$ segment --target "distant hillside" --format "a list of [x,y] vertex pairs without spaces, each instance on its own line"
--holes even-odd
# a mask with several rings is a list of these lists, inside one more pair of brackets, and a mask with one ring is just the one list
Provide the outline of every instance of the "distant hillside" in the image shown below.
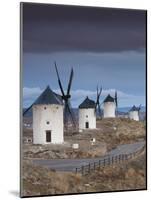
[[[30,109],[25,115],[25,117],[32,117],[32,109]],[[24,111],[28,108],[23,108],[23,113]]]
[[[125,114],[132,108],[130,107],[120,107],[122,108],[118,108],[119,115],[120,114]],[[30,109],[25,115],[25,117],[32,117],[32,109]],[[141,112],[139,113],[146,113],[146,107],[142,106],[144,107],[141,107]],[[78,115],[78,108],[73,108],[73,110],[76,116]],[[26,109],[25,107],[23,110],[23,113]]]

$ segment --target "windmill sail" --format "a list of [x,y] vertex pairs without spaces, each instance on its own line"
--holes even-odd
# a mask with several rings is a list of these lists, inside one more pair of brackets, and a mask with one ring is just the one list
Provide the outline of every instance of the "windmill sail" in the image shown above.
[[117,96],[117,91],[115,91],[115,97],[116,109],[118,107]]
[[74,113],[71,107],[71,105],[69,101],[67,105],[66,103],[65,110],[65,116],[66,114],[65,121],[66,119],[65,124],[69,124],[67,123],[70,122],[70,118],[71,118],[72,126],[73,124],[75,128],[76,126],[76,121]]
[[62,94],[62,98],[64,101],[64,119],[65,127],[67,127],[66,125],[71,123],[72,125],[72,126],[76,127],[76,122],[73,110],[72,109],[70,103],[71,94],[70,93],[72,83],[74,72],[73,73],[73,69],[72,67],[70,75],[67,89],[67,91],[66,95],[63,89],[61,81],[59,75],[58,69],[55,61],[55,67],[58,80],[58,83]]
[[67,95],[71,94],[70,93],[71,86],[73,78],[73,69],[72,67],[71,72],[69,82],[68,84]]
[[102,92],[102,87],[100,88],[100,92],[97,85],[97,93],[96,106],[96,114],[98,110],[98,113],[101,118],[102,116],[101,107],[100,100],[100,96]]
[[142,110],[141,109],[141,103],[138,108],[138,111]]
[[58,71],[57,66],[55,61],[55,67],[58,80],[58,82],[62,95],[65,96],[61,82]]
[[116,107],[116,111],[115,112],[117,117],[118,111],[118,106],[117,95],[117,91],[115,91],[115,101]]

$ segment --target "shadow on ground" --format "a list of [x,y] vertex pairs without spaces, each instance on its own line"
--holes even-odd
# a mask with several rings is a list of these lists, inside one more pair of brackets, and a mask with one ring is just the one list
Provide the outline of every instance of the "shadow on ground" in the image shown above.
[[10,194],[14,196],[19,197],[20,196],[19,191],[15,190],[11,190],[13,191],[9,191]]

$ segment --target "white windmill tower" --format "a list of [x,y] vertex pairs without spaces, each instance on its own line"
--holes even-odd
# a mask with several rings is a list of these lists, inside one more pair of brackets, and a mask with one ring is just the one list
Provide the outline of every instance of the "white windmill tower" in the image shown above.
[[136,107],[134,104],[133,107],[130,109],[129,114],[129,118],[135,120],[135,121],[139,121],[139,112],[141,108],[141,104],[139,107]]
[[36,144],[43,144],[58,143],[62,143],[64,142],[63,129],[63,104],[62,99],[60,95],[56,94],[51,90],[49,86],[48,86],[44,91],[37,99],[23,114],[24,115],[31,107],[33,110],[33,143]]
[[79,106],[79,130],[86,129],[95,129],[96,127],[96,110],[95,112],[96,105],[94,101],[89,99],[87,96],[86,98]]
[[108,94],[108,95],[105,99],[103,103],[104,105],[104,118],[114,118],[116,117],[117,105],[117,92],[115,92],[115,98],[114,98]]

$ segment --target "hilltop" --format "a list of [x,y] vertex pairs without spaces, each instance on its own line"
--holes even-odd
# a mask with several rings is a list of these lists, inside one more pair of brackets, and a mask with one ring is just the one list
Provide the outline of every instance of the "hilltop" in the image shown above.
[[[23,149],[25,158],[43,158],[47,159],[56,158],[83,158],[98,157],[106,154],[110,150],[118,146],[116,145],[136,142],[140,140],[144,140],[146,136],[145,127],[145,122],[132,120],[123,118],[111,118],[107,119],[97,120],[97,129],[89,130],[85,130],[82,132],[72,132],[67,135],[65,133],[65,140],[64,144],[58,145],[51,144],[47,145],[41,145],[25,144]],[[27,137],[32,138],[32,129],[24,129],[24,138]],[[77,143],[79,144],[79,149],[75,150],[72,149],[72,144]],[[92,138],[95,138],[96,141],[92,146],[91,141]]]

